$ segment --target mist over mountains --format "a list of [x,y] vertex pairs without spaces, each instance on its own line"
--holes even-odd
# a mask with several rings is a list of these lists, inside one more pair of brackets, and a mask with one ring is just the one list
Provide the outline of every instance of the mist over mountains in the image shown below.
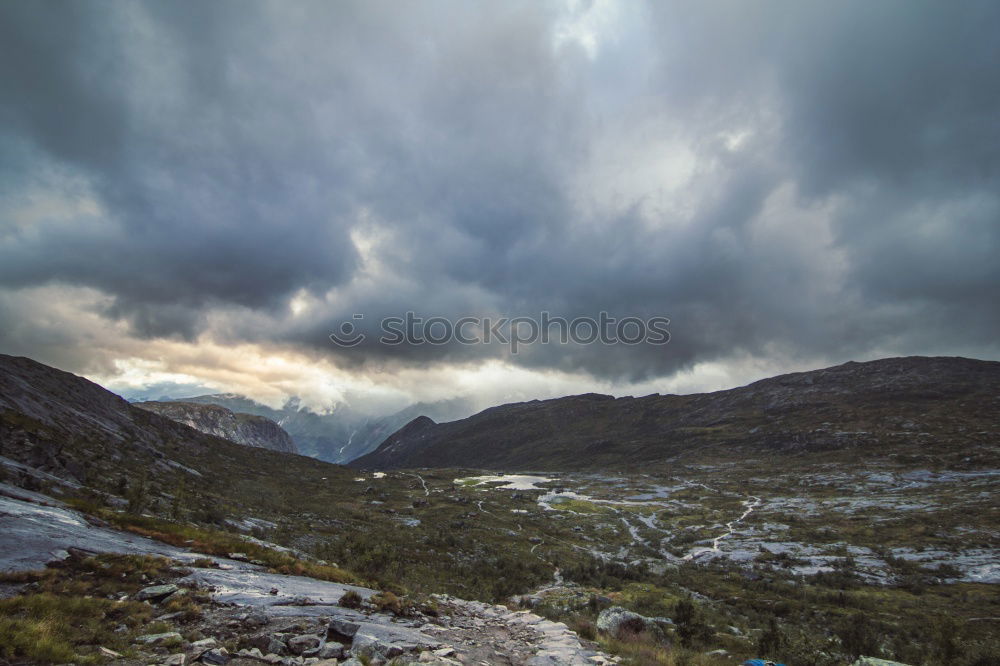
[[360,412],[342,404],[328,412],[318,413],[292,399],[279,409],[269,407],[244,396],[228,393],[196,396],[180,399],[184,402],[219,405],[235,412],[261,416],[276,422],[291,436],[299,453],[325,461],[344,464],[373,450],[394,432],[419,415],[429,416],[437,421],[447,421],[467,416],[474,411],[471,401],[456,399],[431,403],[418,403],[392,413],[377,415]]

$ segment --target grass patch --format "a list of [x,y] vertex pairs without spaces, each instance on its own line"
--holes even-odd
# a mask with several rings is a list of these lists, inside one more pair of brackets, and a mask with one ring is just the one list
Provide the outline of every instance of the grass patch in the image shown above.
[[678,647],[672,647],[664,644],[654,635],[643,632],[618,638],[600,637],[598,641],[602,649],[622,658],[621,665],[627,666],[729,666],[733,663],[731,658],[705,654],[701,652]]
[[120,555],[104,554],[91,557],[71,557],[65,560],[53,562],[48,569],[0,575],[2,582],[30,583],[33,592],[65,596],[87,596],[106,597],[110,595],[129,595],[160,580],[186,575],[187,571],[177,562],[161,557],[134,555]]
[[338,567],[301,560],[289,554],[247,541],[236,535],[209,529],[175,523],[164,519],[105,511],[101,511],[100,517],[122,529],[173,545],[216,556],[226,557],[231,553],[240,552],[270,568],[271,572],[291,575],[306,576],[337,583],[358,584],[363,582],[355,575]]
[[120,602],[105,599],[59,596],[47,593],[41,593],[0,600],[0,654],[6,660],[25,660],[38,663],[93,663],[100,660],[95,654],[81,654],[80,647],[100,645],[121,651],[129,647],[132,634],[122,634],[112,631],[119,624],[141,626],[143,620],[150,617],[153,608],[145,604],[130,601]]
[[21,595],[0,601],[0,659],[38,663],[96,663],[104,660],[95,652],[98,645],[126,654],[134,651],[130,642],[139,633],[160,633],[173,630],[173,625],[163,622],[151,622],[154,614],[177,613],[174,623],[192,622],[202,617],[202,604],[208,601],[208,595],[202,591],[185,589],[160,606],[128,600],[129,596],[143,588],[185,575],[189,572],[176,561],[152,556],[103,554],[91,557],[72,556],[43,570],[2,574],[1,581],[26,585]]
[[353,590],[347,590],[338,601],[339,606],[352,609],[357,609],[361,607],[363,603],[363,599],[358,593]]

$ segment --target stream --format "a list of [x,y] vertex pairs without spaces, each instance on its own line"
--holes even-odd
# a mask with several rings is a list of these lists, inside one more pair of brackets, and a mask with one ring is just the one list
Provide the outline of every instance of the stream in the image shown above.
[[717,553],[720,551],[719,544],[720,541],[732,535],[735,530],[735,526],[748,517],[761,502],[761,498],[754,496],[749,496],[749,499],[743,501],[742,504],[746,509],[740,517],[732,521],[726,523],[727,531],[713,539],[711,547],[696,549],[685,555],[683,559],[690,561],[706,553]]

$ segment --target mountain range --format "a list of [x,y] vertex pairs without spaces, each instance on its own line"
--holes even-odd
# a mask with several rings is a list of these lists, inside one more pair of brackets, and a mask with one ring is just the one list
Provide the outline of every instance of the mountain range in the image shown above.
[[372,451],[389,436],[417,416],[426,415],[441,422],[469,415],[473,410],[470,402],[460,398],[427,403],[416,403],[396,412],[382,415],[373,415],[354,410],[347,406],[340,406],[327,412],[318,412],[303,406],[295,399],[289,400],[280,408],[273,408],[241,395],[230,393],[221,393],[182,398],[179,402],[217,405],[233,412],[260,416],[274,421],[290,435],[298,452],[324,461],[343,464]]
[[497,406],[453,423],[437,423],[425,416],[416,417],[372,452],[349,463],[357,468],[472,467],[505,470],[603,469],[696,458],[717,457],[737,458],[749,452],[791,456],[850,450],[867,457],[894,455],[987,456],[988,440],[1000,430],[1000,362],[940,357],[908,357],[849,363],[825,369],[777,376],[731,390],[689,395],[653,395],[637,398],[589,394]]
[[[360,422],[337,451],[352,467],[377,469],[439,467],[509,470],[596,470],[715,458],[739,459],[743,455],[837,456],[846,451],[861,457],[935,456],[943,461],[957,458],[985,465],[993,454],[989,441],[1000,429],[1000,363],[962,358],[907,357],[845,364],[825,369],[777,376],[731,390],[689,395],[652,395],[636,398],[590,394],[496,406],[455,422],[436,423],[419,404],[390,416]],[[238,396],[205,396],[179,403],[133,405],[89,381],[27,359],[0,355],[0,409],[2,413],[0,454],[52,459],[49,464],[81,471],[95,459],[92,446],[111,447],[110,455],[119,459],[127,448],[145,449],[162,459],[162,445],[228,452],[218,441],[241,441],[237,432],[204,424],[205,416],[188,419],[209,434],[153,413],[191,412],[197,403],[224,402],[243,412],[270,409]],[[318,440],[326,423],[336,423],[334,416],[289,408],[287,413],[270,410],[291,433],[312,431]],[[376,449],[351,461],[351,455],[384,436]],[[286,445],[269,447],[290,452],[287,441],[271,427],[271,433]],[[250,418],[226,417],[231,426]]]

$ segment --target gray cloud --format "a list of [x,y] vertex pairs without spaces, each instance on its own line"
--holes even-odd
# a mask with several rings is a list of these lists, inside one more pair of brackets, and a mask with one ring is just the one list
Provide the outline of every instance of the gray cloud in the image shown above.
[[[778,2],[622,5],[603,23],[586,23],[607,5],[399,3],[8,3],[0,7],[0,192],[0,285],[9,291],[54,283],[92,288],[110,297],[99,311],[108,322],[126,322],[133,337],[291,344],[357,368],[501,358],[530,368],[582,371],[598,377],[635,379],[664,376],[697,363],[741,356],[844,360],[879,353],[959,353],[994,356],[1000,313],[1000,101],[997,3],[852,2],[832,4]],[[557,314],[671,316],[673,341],[665,347],[536,347],[510,360],[499,347],[331,347],[326,335],[359,311],[368,326],[409,309],[428,316]],[[309,302],[303,313],[289,309],[292,297]],[[4,314],[33,322],[31,310]]]

